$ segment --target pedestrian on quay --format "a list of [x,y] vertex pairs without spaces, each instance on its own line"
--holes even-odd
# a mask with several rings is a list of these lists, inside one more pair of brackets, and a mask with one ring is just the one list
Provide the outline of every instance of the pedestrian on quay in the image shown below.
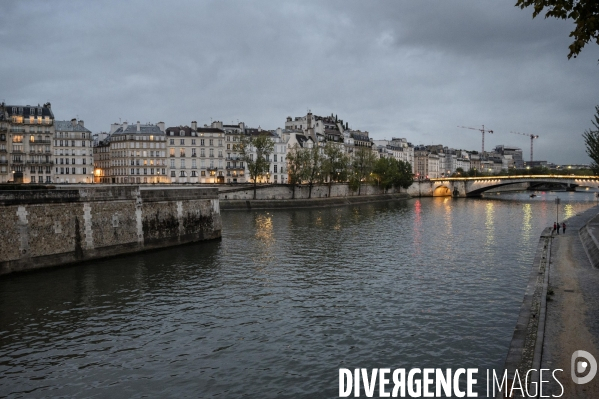
[[559,222],[557,224],[557,234],[559,235],[560,230],[561,226]]
[[563,223],[562,224],[563,234],[565,234],[566,230],[566,226],[565,222]]
[[555,222],[554,221],[553,229],[553,233],[555,233],[557,227]]

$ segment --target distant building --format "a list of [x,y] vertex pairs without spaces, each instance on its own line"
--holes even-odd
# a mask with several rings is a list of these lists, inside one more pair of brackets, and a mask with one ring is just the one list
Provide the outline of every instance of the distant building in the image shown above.
[[52,138],[55,132],[54,117],[50,103],[35,106],[25,105],[7,105],[3,102],[0,106],[0,183],[12,182],[33,183],[51,183],[53,170],[52,145]]
[[513,159],[513,164],[516,169],[520,169],[524,168],[524,164],[522,154],[522,149],[517,147],[508,146],[502,145],[497,145],[494,151],[504,156],[511,155],[512,161]]
[[84,121],[73,119],[70,121],[55,121],[54,150],[54,183],[93,183],[93,159],[92,136],[91,131],[84,127]]
[[106,137],[106,138],[95,143],[93,148],[94,170],[94,183],[111,183],[112,181],[110,175],[110,136]]
[[109,154],[110,164],[109,177],[111,183],[133,183],[137,184],[148,183],[169,183],[170,179],[167,175],[166,152],[166,137],[164,131],[163,122],[156,125],[148,124],[141,124],[138,120],[137,124],[128,125],[126,121],[111,133]]

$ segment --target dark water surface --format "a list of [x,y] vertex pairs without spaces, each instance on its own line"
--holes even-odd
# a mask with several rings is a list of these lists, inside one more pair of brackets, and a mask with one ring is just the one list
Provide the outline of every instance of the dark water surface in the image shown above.
[[[338,368],[476,367],[482,370],[502,367],[511,338],[541,230],[555,220],[554,192],[530,199],[527,194],[490,195],[482,199],[423,198],[406,201],[320,209],[237,212],[223,212],[223,240],[0,279],[0,397],[176,397],[325,398],[338,396]],[[557,193],[562,199],[559,217],[570,216],[594,205],[593,193]]]

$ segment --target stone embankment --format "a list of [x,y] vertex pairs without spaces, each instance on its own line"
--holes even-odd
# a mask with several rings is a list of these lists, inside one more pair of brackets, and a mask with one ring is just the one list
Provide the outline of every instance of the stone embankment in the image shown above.
[[221,238],[221,219],[217,188],[181,188],[169,189],[134,186],[113,186],[91,187],[74,189],[4,190],[0,192],[0,275],[9,273],[65,264],[152,249],[217,238]]

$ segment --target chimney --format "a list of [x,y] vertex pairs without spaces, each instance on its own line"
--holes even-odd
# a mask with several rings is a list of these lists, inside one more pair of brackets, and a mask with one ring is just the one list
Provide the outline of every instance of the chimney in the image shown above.
[[165,123],[161,121],[162,122],[158,122],[157,125],[159,128],[161,132],[165,132]]
[[262,131],[260,124],[257,130],[259,131],[257,132],[260,132]]
[[77,120],[78,119],[74,118],[72,120],[71,118],[71,123],[73,127],[77,125]]
[[125,131],[126,130],[128,126],[128,122],[126,121],[124,123],[123,121],[122,127],[124,133]]
[[140,132],[141,128],[140,130],[140,121],[137,121],[137,132]]
[[191,123],[191,127],[193,130],[197,130],[197,121],[192,121]]
[[78,124],[82,127],[84,127],[84,121],[83,120],[79,120]]

